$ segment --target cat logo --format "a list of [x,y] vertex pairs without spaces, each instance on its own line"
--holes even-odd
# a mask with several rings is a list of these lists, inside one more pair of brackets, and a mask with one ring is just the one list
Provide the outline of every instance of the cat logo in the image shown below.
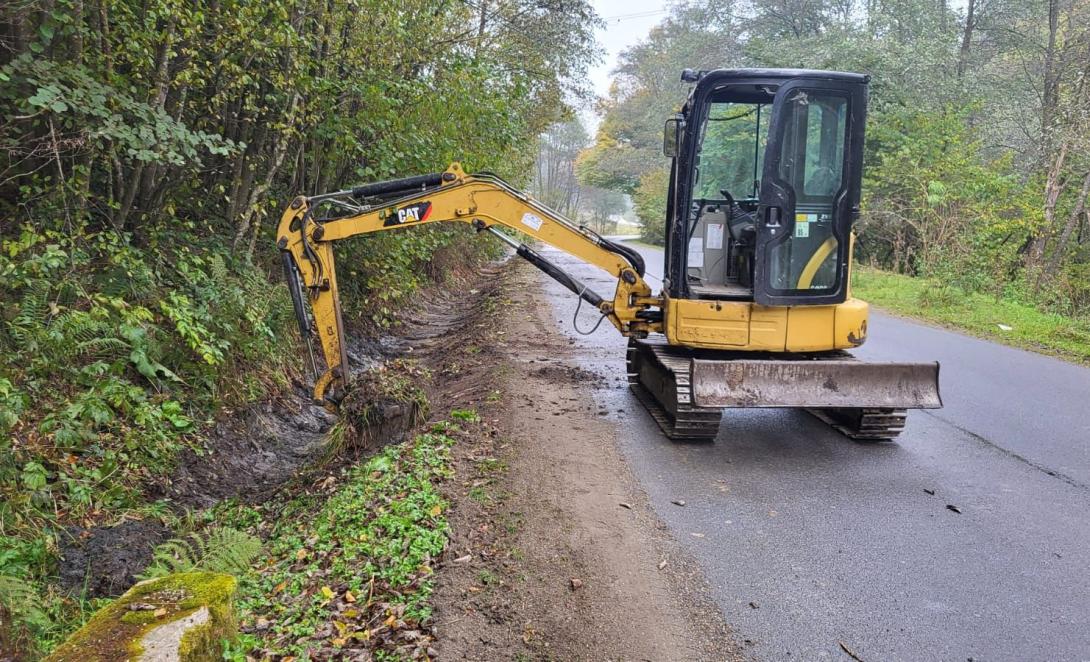
[[384,222],[384,227],[395,226],[405,224],[422,222],[427,220],[431,211],[431,205],[430,201],[425,201],[397,209],[395,214],[392,210],[388,212]]

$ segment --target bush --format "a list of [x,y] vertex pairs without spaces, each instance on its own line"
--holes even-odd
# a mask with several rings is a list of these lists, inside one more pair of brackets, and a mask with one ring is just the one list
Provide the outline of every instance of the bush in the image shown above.
[[633,200],[637,216],[642,224],[641,239],[646,242],[656,245],[663,245],[665,238],[665,223],[669,177],[669,170],[659,169],[648,172],[641,177],[638,185],[633,195]]

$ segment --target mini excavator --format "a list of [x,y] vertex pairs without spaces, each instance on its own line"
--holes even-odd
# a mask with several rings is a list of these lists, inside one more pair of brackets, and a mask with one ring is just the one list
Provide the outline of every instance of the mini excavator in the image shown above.
[[[874,363],[855,359],[848,351],[867,339],[868,304],[849,295],[854,223],[859,215],[868,75],[806,70],[734,69],[681,73],[692,86],[682,110],[664,124],[664,154],[672,159],[665,229],[665,268],[661,291],[654,293],[645,279],[645,260],[635,248],[576,225],[490,173],[469,174],[455,162],[443,172],[363,185],[347,190],[293,199],[279,223],[277,238],[301,334],[318,336],[325,365],[315,371],[314,399],[335,407],[350,379],[334,258],[335,243],[356,235],[442,222],[463,222],[510,245],[518,254],[596,309],[628,340],[627,369],[630,386],[668,437],[679,440],[714,440],[724,408],[789,407],[805,409],[850,438],[862,440],[892,440],[904,427],[907,409],[941,407],[937,363]],[[517,231],[610,273],[618,283],[612,298],[607,300],[503,228]]]

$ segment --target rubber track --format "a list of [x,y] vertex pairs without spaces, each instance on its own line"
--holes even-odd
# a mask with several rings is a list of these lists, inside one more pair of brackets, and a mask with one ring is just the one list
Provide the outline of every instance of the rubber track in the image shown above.
[[849,410],[842,413],[836,410],[807,409],[808,412],[851,439],[862,441],[889,441],[895,439],[904,430],[907,414],[907,409],[871,409]]
[[[718,435],[722,413],[720,409],[701,409],[692,405],[690,378],[690,360],[688,355],[664,345],[631,341],[628,347],[627,365],[630,388],[669,439],[681,441],[712,441]],[[640,381],[636,359],[641,359],[661,371],[667,382],[674,385],[677,406],[676,411],[671,411]]]

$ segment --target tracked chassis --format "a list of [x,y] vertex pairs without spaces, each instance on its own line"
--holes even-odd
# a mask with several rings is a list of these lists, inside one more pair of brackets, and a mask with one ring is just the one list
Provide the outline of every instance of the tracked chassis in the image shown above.
[[841,352],[767,358],[751,353],[711,352],[668,345],[664,339],[630,340],[627,357],[627,370],[630,387],[668,437],[676,440],[711,441],[717,436],[723,408],[760,407],[794,407],[804,409],[851,439],[882,442],[896,438],[903,429],[908,408],[934,408],[942,405],[938,393],[938,369],[936,364],[869,364]]
[[685,349],[643,340],[630,340],[627,351],[627,372],[630,388],[656,421],[666,436],[673,440],[712,441],[717,436],[722,413],[720,409],[700,409],[692,403],[690,360],[689,352]]

